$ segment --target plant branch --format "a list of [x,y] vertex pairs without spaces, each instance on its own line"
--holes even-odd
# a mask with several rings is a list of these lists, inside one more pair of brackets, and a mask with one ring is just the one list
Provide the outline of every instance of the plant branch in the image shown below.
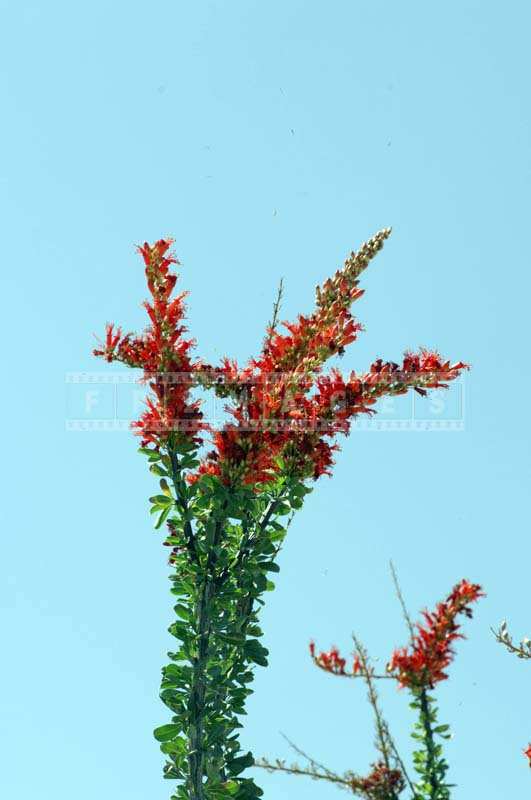
[[275,301],[273,307],[272,317],[267,328],[268,332],[264,340],[263,350],[266,350],[270,343],[274,332],[278,324],[278,320],[284,289],[283,278],[281,278],[279,284]]
[[413,794],[413,800],[417,797],[413,784],[409,776],[404,763],[389,730],[388,724],[383,717],[381,710],[379,706],[378,696],[374,682],[374,677],[393,677],[391,676],[375,676],[369,660],[368,652],[358,638],[352,634],[356,652],[360,660],[362,668],[362,675],[366,682],[368,690],[368,698],[374,713],[377,736],[377,744],[384,760],[385,765],[388,770],[390,769],[390,755],[393,756],[401,771],[409,787]]
[[278,759],[273,763],[264,758],[255,760],[255,765],[271,772],[277,771],[295,775],[306,776],[316,780],[323,780],[335,784],[339,787],[356,793],[355,781],[358,780],[354,774],[347,773],[344,775],[340,775],[334,772],[310,756],[290,740],[285,734],[280,733],[293,751],[308,763],[308,768],[300,767],[297,763],[287,766],[284,760]]
[[389,748],[386,736],[386,728],[378,701],[378,695],[373,680],[372,669],[367,650],[353,632],[352,637],[354,642],[356,654],[358,657],[362,667],[361,674],[364,679],[367,686],[369,702],[373,710],[375,721],[377,740],[377,744],[387,769],[390,769],[389,754]]
[[296,764],[286,765],[282,760],[278,759],[273,763],[264,758],[255,759],[255,766],[264,769],[269,772],[282,772],[287,774],[310,777],[314,780],[321,780],[336,784],[340,788],[353,792],[352,785],[352,780],[348,778],[330,772],[322,773],[312,767],[304,768]]
[[394,563],[391,559],[390,564],[390,568],[395,589],[395,591],[401,607],[404,619],[409,629],[411,641],[413,642],[415,635],[415,628],[405,602]]
[[190,753],[188,759],[189,764],[190,800],[205,800],[203,781],[205,752],[204,747],[204,720],[206,685],[206,671],[208,660],[209,642],[211,626],[210,604],[215,587],[213,572],[217,558],[216,551],[223,531],[225,520],[223,515],[216,519],[212,545],[210,548],[202,582],[202,586],[196,611],[196,620],[198,635],[198,653],[193,665],[190,701],[190,708],[192,723],[190,730]]
[[175,493],[175,503],[180,510],[183,521],[183,525],[187,548],[194,563],[199,564],[199,556],[197,551],[197,547],[191,522],[189,518],[189,511],[186,497],[180,489],[181,473],[181,469],[178,456],[174,449],[169,447],[168,450],[168,455],[171,465],[171,478]]
[[501,644],[510,652],[516,655],[521,659],[531,659],[531,640],[526,637],[521,640],[519,644],[515,644],[514,640],[508,630],[507,622],[503,621],[498,630],[490,628],[497,641]]
[[419,697],[422,723],[425,733],[425,740],[427,761],[426,762],[426,770],[430,786],[430,800],[437,800],[439,785],[436,769],[437,761],[434,738],[434,734],[431,723],[429,703],[427,691],[426,687],[422,687],[419,693]]

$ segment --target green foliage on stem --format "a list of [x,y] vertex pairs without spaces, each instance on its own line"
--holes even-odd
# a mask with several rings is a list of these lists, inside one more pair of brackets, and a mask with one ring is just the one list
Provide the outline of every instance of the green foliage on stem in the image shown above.
[[419,747],[413,754],[414,767],[420,779],[415,785],[415,800],[450,800],[452,784],[446,784],[446,776],[448,769],[448,764],[444,757],[442,743],[438,740],[450,738],[449,726],[445,724],[438,724],[438,710],[435,704],[435,699],[429,695],[426,687],[413,689],[413,700],[409,706],[418,713],[418,720],[415,724],[412,738],[418,743]]
[[216,476],[204,475],[192,485],[186,481],[186,471],[195,467],[195,451],[187,444],[173,444],[163,453],[142,449],[150,461],[150,470],[160,477],[161,493],[150,497],[156,529],[166,523],[169,532],[164,543],[171,548],[171,592],[175,599],[175,618],[168,630],[177,642],[163,671],[160,698],[172,712],[171,722],[156,729],[154,735],[167,759],[163,776],[179,781],[174,794],[174,800],[252,800],[262,796],[262,790],[242,773],[255,762],[252,753],[240,751],[239,733],[256,666],[267,666],[268,651],[260,642],[259,610],[263,602],[262,595],[275,587],[269,576],[279,570],[275,560],[286,533],[290,514],[301,506],[305,495],[311,490],[299,479],[285,475],[261,486],[259,494],[245,486],[226,486]]

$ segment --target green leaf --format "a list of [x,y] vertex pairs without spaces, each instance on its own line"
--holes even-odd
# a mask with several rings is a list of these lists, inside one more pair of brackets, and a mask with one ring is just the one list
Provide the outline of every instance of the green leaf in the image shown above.
[[166,742],[175,739],[180,735],[181,731],[180,726],[173,724],[168,724],[160,727],[154,730],[153,734],[156,740],[160,742]]
[[158,518],[155,524],[155,529],[159,529],[162,525],[168,516],[171,510],[171,505],[169,505],[164,509],[163,509]]
[[221,633],[217,635],[221,640],[226,642],[230,644],[241,645],[245,640],[244,634],[221,634]]
[[174,608],[175,613],[182,619],[189,622],[192,620],[193,616],[192,611],[181,604],[177,604]]
[[183,756],[186,752],[186,744],[183,739],[178,738],[174,740],[165,742],[162,743],[160,748],[163,753],[174,756],[178,755]]
[[144,455],[149,457],[153,461],[157,461],[161,459],[160,451],[148,448],[142,447],[138,449],[138,452]]
[[184,441],[179,443],[174,446],[174,451],[179,454],[186,454],[197,449],[197,445],[194,442]]
[[152,463],[150,467],[149,466],[150,471],[156,475],[161,476],[167,477],[168,476],[168,472],[162,467],[157,463]]
[[189,640],[190,636],[190,626],[183,621],[183,622],[178,621],[169,626],[168,630],[173,636],[181,641],[185,642]]
[[267,658],[268,654],[268,650],[264,647],[263,647],[259,641],[255,639],[251,639],[246,642],[243,649],[246,657],[251,661],[265,667],[268,666],[268,662]]
[[173,503],[173,499],[168,497],[165,495],[156,495],[149,498],[149,500],[153,505],[160,506],[164,507]]
[[253,780],[246,779],[242,779],[240,783],[239,790],[235,797],[238,800],[255,800],[263,796],[263,791],[255,784]]
[[261,567],[266,571],[277,573],[279,573],[280,569],[279,565],[274,562],[259,562]]
[[161,478],[160,482],[160,486],[162,491],[166,497],[173,499],[170,488],[165,478]]
[[170,546],[180,546],[183,544],[183,540],[181,538],[174,536],[170,535],[169,534],[164,541],[165,545]]
[[244,755],[231,760],[227,764],[227,772],[232,776],[238,775],[242,772],[247,768],[251,767],[254,763],[254,759],[252,754],[250,751]]

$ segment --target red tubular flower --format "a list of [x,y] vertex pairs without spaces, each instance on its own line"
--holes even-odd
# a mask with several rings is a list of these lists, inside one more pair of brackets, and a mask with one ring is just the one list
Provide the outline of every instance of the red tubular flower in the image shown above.
[[317,656],[315,644],[312,639],[309,644],[310,655],[316,666],[330,673],[341,676],[354,677],[363,673],[363,665],[358,655],[354,653],[351,672],[346,671],[346,659],[341,656],[338,649],[333,646],[329,652],[320,652]]
[[113,361],[116,347],[122,337],[121,330],[120,328],[114,329],[114,325],[111,323],[107,323],[106,328],[106,335],[105,342],[102,346],[102,349],[93,349],[93,355],[104,357],[109,362]]
[[423,611],[425,624],[417,624],[417,632],[410,647],[395,650],[388,665],[388,671],[394,674],[401,687],[419,687],[426,686],[432,688],[437,683],[448,678],[446,671],[454,656],[453,644],[456,639],[464,638],[460,631],[460,625],[456,620],[459,614],[472,617],[471,604],[484,595],[480,586],[462,580],[452,591],[444,602],[438,604],[434,612]]
[[147,284],[151,295],[151,302],[144,303],[150,322],[143,336],[123,335],[119,328],[115,331],[113,325],[107,325],[105,346],[94,351],[95,355],[105,357],[107,361],[118,361],[143,370],[145,382],[149,384],[152,394],[147,400],[147,409],[138,420],[132,423],[133,429],[141,436],[143,445],[153,445],[157,448],[171,436],[199,443],[198,432],[206,428],[197,402],[191,400],[190,393],[196,382],[195,374],[201,366],[191,361],[190,354],[194,341],[183,338],[187,328],[182,324],[184,316],[184,293],[170,299],[178,277],[170,272],[171,265],[179,262],[169,252],[172,239],[161,239],[153,245],[146,243],[137,249],[144,259]]
[[529,767],[531,767],[531,743],[523,750],[524,756],[528,759]]
[[314,662],[319,668],[336,675],[346,676],[347,674],[345,669],[346,663],[346,659],[342,658],[337,648],[333,646],[329,652],[322,652],[316,656],[315,653],[315,645],[312,641],[310,644],[310,653]]

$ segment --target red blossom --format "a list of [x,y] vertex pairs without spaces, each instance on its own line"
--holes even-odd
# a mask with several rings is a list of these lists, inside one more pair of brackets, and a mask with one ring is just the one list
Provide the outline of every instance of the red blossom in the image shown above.
[[342,658],[337,648],[333,646],[329,652],[322,652],[315,656],[315,645],[312,640],[309,647],[311,656],[314,662],[319,668],[336,675],[346,676],[347,674],[345,669],[346,663],[346,659]]
[[484,596],[481,586],[462,580],[452,591],[445,601],[438,604],[434,612],[423,611],[424,624],[418,623],[416,633],[410,646],[395,650],[388,665],[388,671],[395,675],[401,687],[431,687],[448,677],[445,671],[454,657],[453,643],[464,636],[460,633],[460,625],[455,619],[462,614],[469,618],[472,614],[471,604]]
[[115,329],[113,323],[107,323],[106,328],[105,344],[101,343],[101,349],[97,348],[92,351],[95,356],[103,356],[109,363],[113,360],[116,347],[122,337],[121,329],[119,328]]
[[161,239],[153,245],[146,243],[138,248],[144,260],[147,284],[152,300],[144,303],[150,322],[142,336],[122,335],[120,328],[115,331],[113,325],[107,325],[105,346],[94,351],[95,355],[102,356],[108,361],[118,361],[132,367],[141,369],[152,393],[146,402],[146,411],[131,426],[141,436],[143,445],[153,445],[157,448],[171,436],[199,443],[198,432],[205,428],[198,402],[191,400],[190,393],[196,383],[196,373],[200,366],[192,361],[190,352],[194,344],[193,340],[183,338],[187,328],[183,325],[185,293],[170,299],[177,279],[170,271],[171,265],[178,263],[176,258],[168,252],[173,241]]
[[379,233],[356,253],[352,253],[341,270],[316,291],[316,309],[310,316],[299,316],[295,323],[283,323],[287,333],[270,332],[260,357],[239,368],[236,362],[225,359],[221,367],[213,371],[210,383],[222,397],[230,397],[233,402],[228,408],[236,422],[225,427],[230,434],[231,447],[227,448],[224,440],[216,437],[214,459],[228,481],[237,477],[247,483],[268,481],[280,455],[295,474],[316,479],[324,475],[330,475],[337,444],[328,440],[340,433],[348,435],[352,419],[362,414],[376,413],[372,407],[381,396],[403,394],[412,388],[424,394],[429,388],[444,388],[467,367],[461,362],[454,364],[444,360],[435,352],[422,350],[417,354],[406,353],[401,365],[379,359],[372,364],[368,372],[344,378],[337,369],[325,376],[320,373],[328,358],[341,354],[363,327],[351,317],[350,305],[363,294],[357,287],[359,275],[378,251],[389,234],[388,230]]
[[314,641],[312,640],[309,644],[310,655],[316,666],[326,671],[336,675],[354,677],[363,673],[363,664],[358,654],[354,653],[351,672],[346,671],[346,659],[341,656],[338,649],[333,646],[329,652],[321,652],[317,655]]
[[528,760],[530,768],[531,766],[531,743],[529,743],[527,747],[522,751]]
[[352,674],[355,675],[362,673],[363,667],[363,665],[358,655],[355,655],[353,661],[352,670]]
[[151,390],[145,413],[132,425],[144,444],[159,447],[175,436],[199,443],[198,433],[206,428],[199,406],[190,396],[196,385],[212,389],[221,397],[227,398],[231,421],[212,433],[213,447],[189,481],[196,481],[203,475],[217,476],[226,484],[244,483],[260,487],[278,473],[279,466],[302,479],[330,475],[338,446],[335,440],[338,434],[348,435],[352,420],[362,414],[373,414],[376,401],[386,395],[399,395],[413,389],[424,395],[429,388],[445,387],[467,367],[461,362],[452,364],[433,352],[406,353],[401,365],[377,359],[365,373],[344,376],[335,368],[327,376],[321,373],[327,360],[342,354],[363,328],[351,315],[350,306],[364,293],[358,286],[360,275],[383,245],[390,232],[386,228],[349,256],[340,270],[317,289],[315,311],[283,326],[285,331],[269,330],[260,357],[251,359],[244,368],[226,357],[218,367],[208,367],[191,357],[194,341],[186,337],[184,293],[173,296],[177,278],[170,268],[179,262],[171,253],[172,239],[160,239],[152,245],[145,243],[137,249],[143,257],[150,300],[143,303],[150,323],[142,335],[122,334],[121,329],[108,324],[105,341],[94,351],[95,355],[141,369]]

